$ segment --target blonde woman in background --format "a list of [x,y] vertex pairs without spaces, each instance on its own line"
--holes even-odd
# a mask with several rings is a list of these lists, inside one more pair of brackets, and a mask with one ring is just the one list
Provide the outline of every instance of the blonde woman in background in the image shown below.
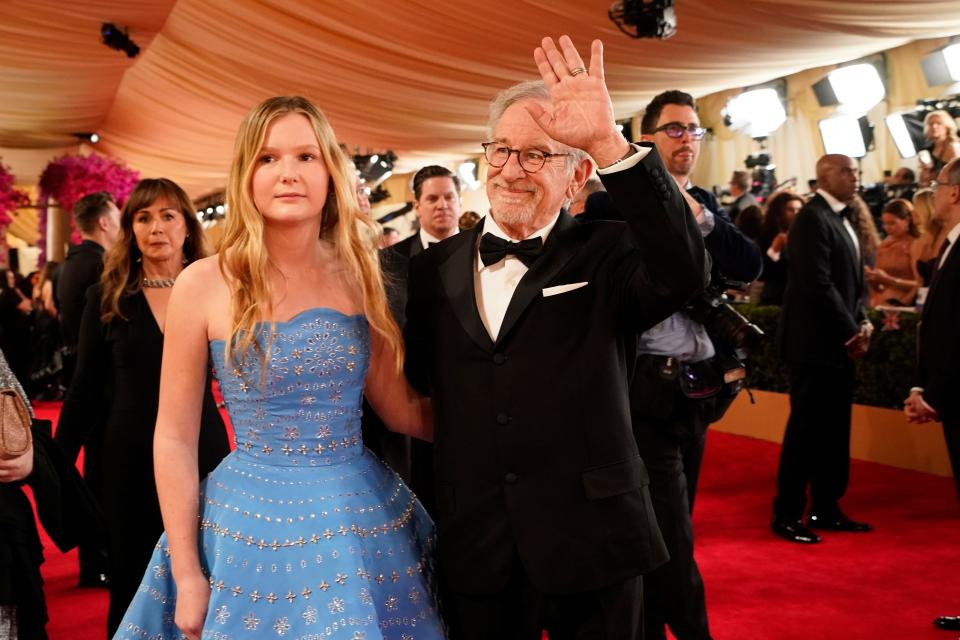
[[924,117],[924,131],[929,144],[926,148],[922,149],[918,155],[921,167],[920,180],[921,185],[936,180],[939,173],[945,164],[954,158],[960,156],[960,139],[955,119],[946,110],[933,110]]
[[924,189],[917,192],[914,196],[913,201],[916,223],[921,232],[920,237],[915,240],[911,248],[911,257],[922,280],[922,286],[928,287],[942,246],[949,230],[945,228],[942,221],[933,216],[934,206],[934,191],[930,189]]

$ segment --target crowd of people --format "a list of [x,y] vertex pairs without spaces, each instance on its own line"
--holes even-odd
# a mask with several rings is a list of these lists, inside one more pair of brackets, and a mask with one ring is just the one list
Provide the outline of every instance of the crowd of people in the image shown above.
[[[533,58],[541,78],[504,89],[492,102],[485,152],[490,213],[476,219],[461,214],[459,178],[444,167],[424,166],[412,180],[418,231],[405,240],[374,223],[367,200],[322,111],[304,97],[274,97],[252,108],[238,130],[227,188],[229,210],[218,254],[208,256],[202,230],[184,191],[168,179],[143,179],[120,209],[106,192],[86,195],[73,212],[83,238],[56,273],[49,265],[26,292],[11,271],[2,278],[2,349],[16,378],[37,382],[37,335],[53,333],[66,395],[53,441],[38,434],[32,452],[0,463],[0,484],[43,481],[70,468],[83,447],[92,523],[102,508],[105,536],[92,524],[82,536],[81,583],[109,585],[108,638],[304,637],[421,639],[566,638],[710,639],[704,584],[695,560],[692,517],[707,431],[743,389],[746,371],[741,333],[709,313],[729,282],[763,282],[760,303],[782,305],[780,352],[791,371],[791,403],[772,508],[771,531],[792,543],[820,543],[820,531],[869,532],[872,526],[848,517],[839,505],[847,487],[854,363],[870,346],[865,304],[913,305],[925,290],[917,383],[904,405],[911,422],[943,421],[955,470],[960,447],[959,411],[947,382],[957,369],[958,259],[947,262],[960,230],[960,163],[943,144],[933,150],[944,162],[931,185],[883,206],[881,240],[869,208],[859,197],[857,163],[843,155],[821,157],[813,194],[780,191],[758,204],[746,172],[736,171],[729,182],[734,205],[724,209],[713,192],[690,182],[706,133],[690,94],[667,90],[647,104],[636,144],[619,134],[603,75],[602,44],[595,40],[586,63],[567,36],[542,41]],[[22,592],[0,583],[0,638],[41,638],[45,613],[35,580]],[[38,571],[34,530],[19,540],[0,534],[3,552]],[[237,440],[233,452],[212,392],[216,378]],[[65,461],[59,472],[43,462],[50,449]]]

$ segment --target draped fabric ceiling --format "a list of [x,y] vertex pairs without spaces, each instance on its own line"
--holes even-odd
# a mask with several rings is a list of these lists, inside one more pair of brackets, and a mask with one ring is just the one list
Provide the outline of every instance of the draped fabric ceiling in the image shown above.
[[[654,94],[666,88],[683,88],[698,96],[762,82],[802,70],[848,60],[915,40],[960,33],[960,1],[903,0],[677,0],[678,34],[670,40],[634,40],[620,33],[607,17],[608,0],[489,0],[482,2],[407,0],[376,1],[188,0],[31,0],[6,0],[0,7],[0,154],[23,184],[32,184],[50,157],[79,150],[73,132],[98,131],[103,139],[95,151],[121,158],[147,176],[166,176],[182,184],[193,197],[224,186],[234,134],[246,110],[267,96],[294,93],[309,96],[327,113],[341,142],[364,151],[394,150],[401,158],[397,171],[414,169],[426,162],[475,156],[484,137],[487,103],[499,89],[536,75],[531,53],[542,35],[569,34],[585,53],[592,38],[602,38],[606,47],[606,73],[618,118],[637,114]],[[142,53],[133,61],[99,43],[102,21],[126,27]]]

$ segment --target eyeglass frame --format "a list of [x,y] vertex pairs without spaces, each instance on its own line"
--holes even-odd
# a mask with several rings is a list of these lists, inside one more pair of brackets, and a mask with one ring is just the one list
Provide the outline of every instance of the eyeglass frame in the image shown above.
[[[672,121],[654,129],[653,133],[662,132],[672,139],[682,139],[685,132],[694,140],[703,140],[706,136],[708,129],[699,125],[691,124],[686,125],[676,121]],[[671,135],[667,130],[672,127],[676,127],[681,129],[680,135],[675,136]],[[698,130],[700,132],[699,136],[695,135]]]
[[960,186],[960,185],[947,182],[941,182],[938,180],[932,180],[927,186],[931,191],[935,193],[941,186],[956,187]]
[[[535,147],[528,147],[524,149],[515,149],[508,146],[501,142],[493,141],[481,143],[481,146],[484,150],[484,156],[490,166],[496,168],[502,168],[509,162],[510,156],[516,153],[519,165],[524,172],[529,173],[535,173],[541,170],[551,158],[556,157],[572,156],[575,154],[569,153],[556,153],[544,151]],[[521,153],[525,151],[530,151],[531,149],[535,150],[543,155],[544,159],[541,165],[534,170],[530,170],[526,168],[521,160]],[[489,145],[500,145],[504,147],[508,150],[508,155],[505,161],[499,165],[494,165],[491,159],[487,156]]]

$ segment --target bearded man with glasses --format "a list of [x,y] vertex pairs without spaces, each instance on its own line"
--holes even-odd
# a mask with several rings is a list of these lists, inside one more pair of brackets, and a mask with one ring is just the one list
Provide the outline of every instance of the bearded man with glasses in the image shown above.
[[[451,638],[538,640],[546,629],[551,639],[596,638],[632,640],[642,637],[642,575],[666,560],[647,490],[647,472],[636,448],[629,411],[628,376],[636,335],[669,316],[705,285],[705,251],[691,208],[697,203],[680,191],[651,145],[632,145],[619,134],[605,83],[600,40],[593,43],[589,68],[566,35],[557,43],[546,37],[534,54],[542,81],[521,83],[502,92],[491,105],[490,136],[483,149],[489,164],[486,186],[491,212],[474,228],[439,244],[411,259],[405,331],[408,379],[420,391],[433,397],[438,562]],[[579,224],[563,210],[594,169],[628,222]]]

